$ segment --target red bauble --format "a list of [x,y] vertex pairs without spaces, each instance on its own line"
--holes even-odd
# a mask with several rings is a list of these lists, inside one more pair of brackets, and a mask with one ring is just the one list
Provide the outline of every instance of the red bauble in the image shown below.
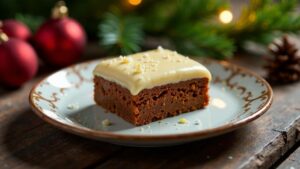
[[39,29],[34,37],[34,42],[37,49],[40,54],[40,56],[44,58],[44,60],[53,65],[61,67],[69,65],[74,63],[79,60],[80,57],[83,52],[86,42],[86,36],[84,31],[80,24],[73,19],[66,17],[61,17],[63,18],[51,19],[43,24]]
[[[6,38],[4,41],[3,38],[1,43],[0,41],[0,82],[5,84],[6,85],[15,87],[19,87],[20,86],[25,82],[29,80],[36,74],[38,67],[38,61],[37,56],[35,52],[31,46],[26,42],[25,41],[13,38],[9,39]],[[4,33],[0,33],[1,38],[3,34]]]
[[16,20],[8,19],[10,20],[5,20],[0,23],[0,28],[7,36],[11,38],[15,38],[20,39],[26,41],[31,37],[31,32],[27,26],[21,22],[20,22]]

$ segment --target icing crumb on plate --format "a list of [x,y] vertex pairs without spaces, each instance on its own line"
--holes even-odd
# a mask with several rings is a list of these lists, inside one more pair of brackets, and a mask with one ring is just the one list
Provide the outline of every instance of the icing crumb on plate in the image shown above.
[[67,109],[71,110],[75,110],[79,108],[80,107],[76,104],[69,104],[67,107]]
[[108,119],[106,119],[102,121],[102,125],[106,127],[107,126],[111,126],[113,123]]
[[184,118],[180,118],[178,122],[180,124],[184,124],[188,123],[188,120]]

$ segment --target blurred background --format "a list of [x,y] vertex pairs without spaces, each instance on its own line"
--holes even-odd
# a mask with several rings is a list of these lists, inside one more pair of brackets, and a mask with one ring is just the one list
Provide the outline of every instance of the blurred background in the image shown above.
[[[71,0],[65,1],[68,8],[69,16],[79,22],[83,27],[88,36],[88,42],[97,42],[107,54],[127,54],[160,45],[175,49],[185,54],[201,56],[208,56],[221,59],[227,58],[233,56],[236,51],[245,50],[245,43],[252,42],[263,45],[269,44],[275,37],[279,37],[284,33],[290,32],[297,33],[300,27],[300,18],[297,11],[298,1],[294,0],[285,1],[261,0],[245,0],[241,1],[237,0],[226,1],[222,0],[212,0],[208,1],[202,0],[114,0],[107,1],[91,0]],[[13,18],[24,22],[34,33],[40,25],[51,17],[51,12],[57,1],[53,0],[45,0],[41,1],[35,0],[0,0],[0,19],[4,20],[9,18]]]
[[[125,55],[162,46],[179,52],[185,55],[225,59],[232,58],[238,52],[250,51],[255,52],[261,51],[266,52],[269,45],[277,39],[286,35],[294,37],[294,39],[299,40],[298,36],[300,28],[299,0],[184,0],[111,0],[107,1],[91,0],[68,0],[64,1],[46,0],[41,1],[35,0],[0,0],[0,32],[0,42],[6,42],[10,38],[16,38],[24,40],[31,47],[32,55],[27,57],[24,52],[26,49],[22,45],[10,43],[9,46],[22,52],[17,54],[8,54],[0,51],[0,58],[4,56],[0,64],[0,74],[6,75],[11,67],[5,65],[15,65],[15,63],[25,63],[24,58],[35,58],[55,67],[64,67],[84,60],[95,59],[102,56]],[[295,62],[297,48],[286,42],[277,45],[277,49],[270,52],[276,55],[290,55],[291,59],[282,59],[286,62]],[[28,77],[32,77],[37,68],[32,70],[33,65],[37,66],[35,59],[28,59],[28,67],[33,73]],[[19,72],[23,72],[22,64]]]

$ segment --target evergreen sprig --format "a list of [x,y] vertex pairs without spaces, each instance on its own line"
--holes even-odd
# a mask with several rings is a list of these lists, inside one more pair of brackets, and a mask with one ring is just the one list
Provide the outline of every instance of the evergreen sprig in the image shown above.
[[124,17],[111,13],[107,13],[104,18],[102,23],[98,26],[99,31],[98,36],[100,39],[100,43],[105,47],[110,50],[114,53],[129,54],[133,52],[136,52],[140,50],[140,46],[143,40],[144,33],[143,32],[142,21],[140,18],[131,16]]
[[163,34],[167,35],[171,39],[171,43],[173,43],[178,51],[184,53],[184,54],[202,56],[218,58],[220,59],[232,56],[233,52],[235,51],[235,47],[233,41],[224,34],[222,34],[217,30],[219,26],[215,23],[211,22],[217,15],[220,10],[228,7],[228,5],[225,1],[219,0],[212,0],[208,2],[203,0],[194,1],[192,0],[178,0],[177,6],[173,16],[172,15],[167,26],[164,30]]
[[172,17],[171,21],[176,23],[176,21],[189,21],[193,23],[194,23],[201,20],[206,20],[212,16],[214,16],[222,9],[228,8],[228,4],[226,1],[222,0],[210,0],[209,2],[205,0],[177,0],[176,9],[173,16]]
[[262,0],[264,1],[251,0],[249,5],[244,7],[241,16],[237,22],[233,26],[233,27],[228,34],[240,44],[242,44],[246,41],[252,41],[266,45],[270,43],[275,37],[279,36],[283,33],[289,32],[293,32],[295,33],[299,32],[300,26],[300,16],[295,13],[297,5],[297,0],[281,1],[275,3],[271,0]]
[[176,28],[176,32],[174,36],[172,36],[172,41],[178,51],[185,54],[199,56],[208,57],[212,57],[220,59],[227,58],[232,56],[235,50],[234,41],[223,35],[215,31],[211,31],[210,26],[199,24],[190,25],[188,30],[185,26]]
[[16,14],[15,18],[20,21],[22,22],[29,27],[32,32],[35,32],[43,22],[44,20],[44,18],[40,16],[31,15],[27,14],[23,14],[19,13],[17,14]]
[[138,7],[130,13],[136,16],[141,16],[145,22],[144,26],[141,25],[139,20],[134,17],[126,17],[119,15],[107,14],[99,27],[99,36],[101,39],[101,44],[112,47],[115,49],[120,49],[123,53],[127,53],[139,51],[142,44],[143,36],[143,31],[147,36],[164,37],[168,39],[172,47],[184,54],[202,56],[212,57],[220,59],[231,57],[237,49],[245,48],[244,43],[250,41],[265,45],[270,43],[275,37],[287,32],[291,32],[298,33],[300,29],[300,16],[295,13],[297,6],[297,0],[282,1],[266,0],[251,0],[248,5],[243,8],[241,15],[236,21],[227,25],[221,23],[217,20],[219,12],[225,9],[230,9],[230,4],[222,0],[212,0],[208,1],[204,0],[162,0],[158,1],[151,1],[144,6]]

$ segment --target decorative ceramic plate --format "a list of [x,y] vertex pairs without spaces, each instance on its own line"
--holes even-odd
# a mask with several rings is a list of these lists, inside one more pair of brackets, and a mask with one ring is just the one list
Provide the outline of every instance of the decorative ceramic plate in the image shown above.
[[[257,75],[245,69],[226,62],[221,62],[210,60],[194,58],[202,63],[211,71],[213,78],[210,87],[210,102],[209,106],[203,109],[190,112],[151,123],[147,125],[137,127],[127,122],[115,115],[106,111],[94,103],[93,98],[93,77],[92,72],[99,60],[87,62],[66,68],[55,73],[44,79],[33,88],[30,94],[30,102],[33,109],[38,116],[49,123],[65,131],[85,137],[117,144],[132,146],[161,146],[178,144],[206,138],[222,134],[236,129],[243,126],[259,117],[268,109],[271,104],[272,98],[272,89],[266,81]],[[177,123],[180,118],[185,118],[188,122],[184,124]],[[103,121],[107,119],[113,123],[109,126],[103,125]]]

